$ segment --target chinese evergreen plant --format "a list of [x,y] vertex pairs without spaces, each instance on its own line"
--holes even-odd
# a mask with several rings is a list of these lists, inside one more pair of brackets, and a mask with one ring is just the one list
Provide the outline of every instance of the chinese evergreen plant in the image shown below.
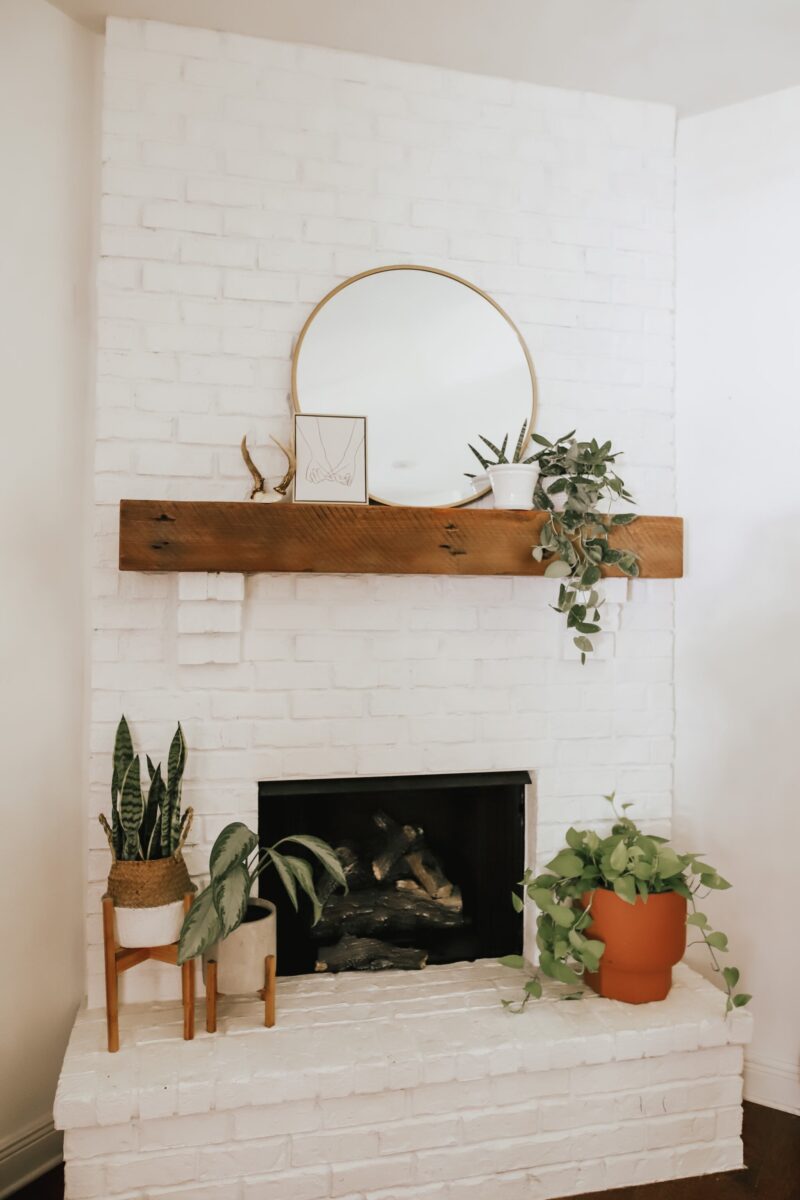
[[[494,462],[488,460],[482,452],[475,448],[472,444],[468,444],[469,449],[478,460],[482,468],[486,470],[490,467],[500,465],[519,464],[528,465],[535,461],[538,456],[534,455],[523,459],[523,455],[527,440],[525,434],[529,423],[525,420],[520,431],[511,460],[507,456],[509,436],[507,432],[500,447],[496,445],[480,434],[480,439],[496,458]],[[474,474],[465,471],[466,478],[475,478]]]
[[[663,837],[644,834],[625,814],[631,804],[623,804],[619,814],[613,793],[605,798],[611,804],[615,819],[611,834],[603,839],[595,831],[568,829],[565,846],[538,876],[528,869],[521,883],[522,896],[512,892],[512,902],[517,913],[522,911],[526,895],[539,909],[536,940],[540,955],[538,969],[520,955],[509,955],[499,960],[505,965],[529,972],[522,999],[518,1002],[503,1000],[504,1006],[520,1012],[529,1001],[542,995],[542,975],[579,988],[585,971],[597,972],[606,945],[588,936],[594,890],[611,889],[622,901],[633,905],[639,896],[645,903],[649,895],[675,891],[688,901],[687,925],[697,932],[699,940],[689,945],[706,945],[714,971],[720,974],[727,994],[726,1013],[750,1002],[750,994],[736,992],[740,972],[733,966],[721,966],[717,955],[728,951],[728,938],[724,933],[712,930],[705,914],[697,909],[697,899],[713,890],[724,890],[732,885],[696,854],[676,852]],[[584,993],[571,991],[565,998],[574,1000]]]
[[278,850],[279,846],[291,842],[310,851],[336,883],[347,889],[346,879],[337,855],[326,841],[310,835],[292,835],[259,852],[257,836],[242,822],[234,822],[225,827],[216,839],[210,855],[210,883],[196,898],[185,919],[179,938],[178,962],[182,963],[202,953],[217,941],[230,935],[244,920],[252,885],[269,866],[274,866],[294,908],[298,911],[298,886],[310,899],[313,909],[313,924],[317,922],[323,910],[317,894],[312,867],[305,859]]
[[161,764],[155,767],[149,756],[146,757],[149,785],[146,800],[142,791],[139,755],[135,752],[128,723],[123,714],[117,729],[114,747],[111,792],[111,826],[103,814],[100,819],[116,859],[124,861],[143,861],[171,857],[179,847],[181,833],[189,812],[181,813],[181,791],[186,759],[186,747],[180,723],[171,742],[168,756],[167,779],[163,778]]
[[[541,530],[539,543],[532,551],[535,560],[547,563],[544,576],[562,579],[555,610],[566,615],[568,628],[576,631],[573,640],[584,662],[594,648],[590,635],[601,632],[600,611],[603,602],[596,586],[602,577],[601,565],[616,565],[626,576],[635,577],[639,574],[638,558],[632,551],[613,548],[609,545],[609,532],[614,528],[632,523],[637,517],[632,513],[611,514],[598,512],[599,505],[619,499],[634,503],[615,467],[620,452],[614,452],[610,440],[599,446],[596,440],[576,442],[574,430],[552,442],[538,434],[532,434],[533,440],[543,447],[532,459],[540,464],[540,475],[534,493],[535,507],[549,511],[549,516]],[[563,511],[555,511],[553,497],[564,500]]]

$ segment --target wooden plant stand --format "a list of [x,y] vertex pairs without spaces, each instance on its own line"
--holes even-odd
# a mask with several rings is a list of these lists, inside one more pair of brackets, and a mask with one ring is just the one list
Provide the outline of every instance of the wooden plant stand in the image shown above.
[[[265,1008],[264,1026],[271,1028],[276,1024],[276,959],[274,955],[268,955],[265,959],[265,986],[257,994],[264,1000]],[[217,1024],[217,960],[210,959],[206,964],[206,1030],[210,1033],[216,1032]]]
[[[178,965],[178,943],[152,947],[130,948],[117,946],[114,929],[114,900],[107,893],[102,900],[108,1042],[108,1052],[117,1052],[119,1047],[118,978],[121,973],[149,959]],[[183,1014],[183,1040],[192,1040],[194,1036],[195,1004],[194,975],[194,963],[190,961],[181,965]],[[194,898],[193,891],[184,894],[184,913],[188,912]]]

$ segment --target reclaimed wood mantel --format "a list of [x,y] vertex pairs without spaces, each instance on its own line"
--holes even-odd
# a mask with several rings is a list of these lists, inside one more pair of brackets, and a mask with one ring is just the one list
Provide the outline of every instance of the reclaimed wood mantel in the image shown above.
[[[439,508],[321,505],[278,503],[121,500],[119,566],[124,571],[261,573],[283,572],[479,575],[542,575],[545,566],[533,560],[531,552],[547,514],[541,511],[502,510],[483,508]],[[638,553],[642,578],[678,578],[683,573],[683,521],[680,517],[644,516],[612,532],[611,544]],[[619,575],[614,567],[605,573]]]

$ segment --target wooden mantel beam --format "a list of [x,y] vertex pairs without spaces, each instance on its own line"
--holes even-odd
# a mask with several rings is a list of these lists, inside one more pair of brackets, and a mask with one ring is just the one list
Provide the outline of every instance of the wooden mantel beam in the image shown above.
[[[284,572],[474,575],[542,575],[545,567],[532,559],[531,551],[546,516],[544,512],[479,508],[436,508],[322,505],[280,503],[121,500],[119,568],[124,571],[196,571],[241,573]],[[683,574],[683,520],[678,517],[641,516],[634,524],[617,528],[610,537],[614,546],[633,549],[640,557],[642,578],[677,578]]]

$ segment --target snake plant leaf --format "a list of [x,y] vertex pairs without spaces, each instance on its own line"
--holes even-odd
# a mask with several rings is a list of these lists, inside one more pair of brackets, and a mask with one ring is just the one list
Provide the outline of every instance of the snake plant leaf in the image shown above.
[[116,778],[118,788],[122,788],[122,782],[134,756],[134,750],[129,727],[124,714],[120,720],[116,732],[113,759],[113,774],[112,778]]
[[285,861],[283,856],[272,848],[269,853],[270,857],[283,884],[295,911],[298,911],[297,887],[294,875]]
[[196,897],[184,920],[178,943],[178,963],[182,964],[202,953],[221,937],[220,920],[213,902],[212,891],[210,885]]
[[347,890],[347,881],[339,859],[328,843],[321,839],[311,835],[293,835],[289,840],[302,846],[315,855],[325,869],[336,881]]
[[123,855],[126,860],[133,860],[141,857],[140,831],[144,815],[144,805],[140,781],[140,767],[138,757],[134,757],[130,763],[123,779],[120,803],[120,821],[124,836]]
[[[160,765],[153,770],[142,826],[141,839],[145,858],[150,859],[160,857],[160,809],[165,789]],[[152,764],[148,756],[148,771]]]
[[506,462],[506,460],[502,450],[482,435],[478,435],[484,443],[497,457],[498,461],[496,465],[498,465]]
[[484,470],[491,464],[488,461],[473,445],[468,443],[468,447],[479,461]]
[[[186,761],[186,747],[181,726],[179,722],[169,750],[168,759],[167,794],[169,799],[169,844],[164,853],[173,854],[177,848],[180,832],[181,783]],[[163,842],[163,827],[162,829],[162,844]]]
[[211,883],[214,907],[219,917],[221,936],[226,937],[240,925],[245,915],[251,884],[251,879],[244,865],[238,864],[233,866],[225,873],[215,878]]
[[160,831],[161,853],[162,857],[169,857],[170,853],[172,820],[172,803],[169,790],[167,787],[162,798],[160,821]]
[[311,901],[313,910],[313,917],[312,924],[316,925],[322,913],[322,906],[315,891],[313,874],[310,864],[305,860],[293,855],[284,855],[284,861],[291,871],[300,887],[304,891]]
[[218,836],[211,851],[209,866],[212,881],[226,873],[234,866],[243,863],[257,846],[257,837],[243,822],[232,822],[225,827]]
[[525,437],[527,426],[527,420],[525,420],[522,425],[515,449],[512,462],[516,463],[520,462],[525,442]]

